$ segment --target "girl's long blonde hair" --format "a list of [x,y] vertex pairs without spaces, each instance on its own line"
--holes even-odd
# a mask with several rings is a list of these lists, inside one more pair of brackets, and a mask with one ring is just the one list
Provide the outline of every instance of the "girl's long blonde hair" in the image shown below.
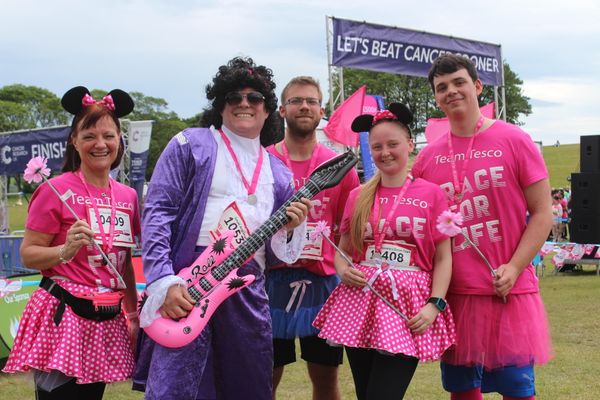
[[365,227],[373,208],[376,191],[381,181],[381,174],[378,170],[375,175],[369,180],[363,186],[355,204],[355,208],[350,221],[350,244],[355,251],[362,253],[364,245],[364,239]]

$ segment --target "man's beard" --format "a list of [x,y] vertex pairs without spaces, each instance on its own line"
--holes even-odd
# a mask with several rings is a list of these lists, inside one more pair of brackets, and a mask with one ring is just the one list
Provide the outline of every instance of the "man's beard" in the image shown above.
[[294,118],[286,120],[288,130],[290,134],[296,137],[301,138],[306,138],[312,135],[318,126],[320,121],[316,121],[312,124],[298,124]]

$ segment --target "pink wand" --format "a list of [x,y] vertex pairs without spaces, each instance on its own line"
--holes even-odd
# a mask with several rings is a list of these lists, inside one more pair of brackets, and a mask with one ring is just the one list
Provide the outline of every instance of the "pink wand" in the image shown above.
[[[50,174],[50,170],[47,166],[47,160],[45,157],[37,156],[28,161],[23,177],[28,183],[33,183],[31,182],[39,183],[43,180],[47,183],[50,188],[58,197],[65,206],[71,213],[77,221],[81,220],[78,216],[47,178]],[[90,239],[92,243],[100,253],[106,264],[117,278],[122,288],[126,288],[126,285],[122,277],[110,261],[107,256],[98,244],[92,237]]]
[[[314,230],[310,233],[309,238],[311,241],[315,241],[318,236],[320,235],[327,240],[342,257],[347,263],[351,268],[356,268],[351,260],[329,237],[331,231],[329,227],[325,221],[319,221],[316,226]],[[402,318],[408,322],[409,318],[399,310],[376,290],[371,284],[367,281],[366,285],[371,291],[389,307]]]
[[[450,237],[455,237],[459,232],[463,236],[465,240],[480,256],[488,267],[493,278],[497,280],[497,276],[496,272],[482,252],[478,248],[462,230],[460,226],[463,222],[463,217],[461,213],[457,213],[447,210],[438,215],[436,228],[442,233]],[[506,299],[504,296],[503,300],[506,304]]]

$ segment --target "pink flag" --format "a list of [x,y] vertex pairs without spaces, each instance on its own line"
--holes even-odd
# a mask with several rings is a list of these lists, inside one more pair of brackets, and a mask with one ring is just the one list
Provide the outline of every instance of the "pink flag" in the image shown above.
[[[450,128],[449,123],[447,118],[431,118],[427,120],[427,125],[425,129],[425,135],[427,143],[431,143],[441,136],[447,133]],[[494,118],[495,108],[495,102],[492,102],[480,108],[482,115],[488,118]]]
[[376,98],[374,96],[370,95],[366,95],[364,99],[362,111],[362,114],[366,114],[375,115],[379,110]]
[[358,144],[359,135],[351,130],[352,120],[363,113],[363,105],[367,87],[363,85],[340,105],[332,114],[324,130],[326,134],[332,141],[349,146],[356,147]]

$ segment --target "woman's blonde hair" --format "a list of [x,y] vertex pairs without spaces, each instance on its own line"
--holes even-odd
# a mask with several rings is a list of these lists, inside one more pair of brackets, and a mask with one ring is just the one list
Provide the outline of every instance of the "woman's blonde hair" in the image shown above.
[[381,174],[378,170],[375,175],[368,181],[364,184],[359,194],[355,204],[355,208],[350,221],[350,243],[355,252],[363,253],[364,239],[365,227],[373,208],[376,191],[381,181]]

